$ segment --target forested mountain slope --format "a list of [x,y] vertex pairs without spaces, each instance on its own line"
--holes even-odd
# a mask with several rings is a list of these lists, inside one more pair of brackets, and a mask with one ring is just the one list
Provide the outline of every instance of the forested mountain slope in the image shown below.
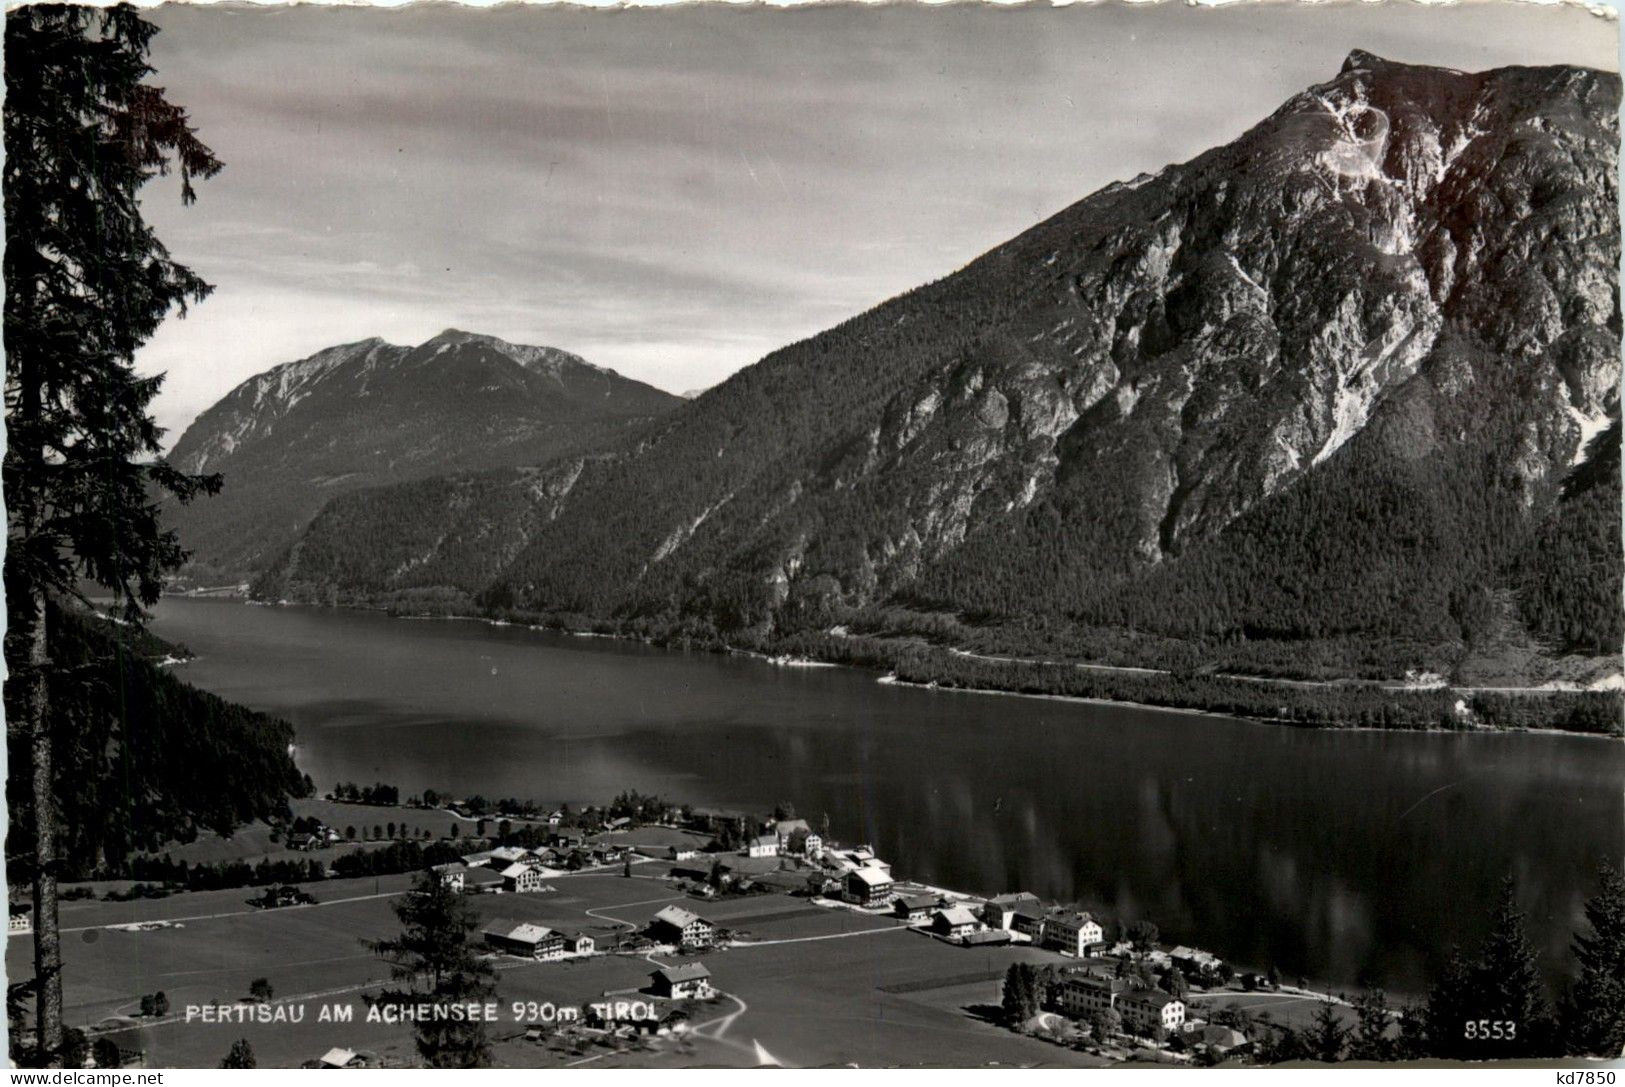
[[[1300,93],[1243,136],[1190,162],[1099,191],[947,277],[768,357],[601,456],[565,460],[523,478],[513,472],[370,492],[331,503],[260,585],[268,596],[380,598],[433,586],[484,609],[573,613],[758,639],[823,628],[873,604],[900,604],[1012,628],[1058,623],[1224,645],[1335,645],[1352,659],[1435,667],[1466,651],[1491,612],[1562,649],[1618,651],[1619,518],[1606,518],[1608,441],[1589,442],[1619,417],[1617,75],[1569,67],[1511,68],[1476,74],[1398,64],[1356,51],[1333,80]],[[409,554],[391,530],[408,508],[423,526]],[[501,537],[500,564],[470,551],[471,532]]]
[[541,463],[565,451],[614,437],[683,403],[679,398],[598,367],[559,349],[511,344],[493,337],[449,330],[414,348],[375,339],[331,348],[248,379],[197,419],[179,439],[169,459],[187,472],[221,472],[225,482],[221,494],[171,511],[170,518],[193,555],[191,578],[239,578],[265,567],[329,498],[361,487],[458,470]]
[[[177,650],[159,639],[76,608],[52,606],[49,626],[51,727],[59,772],[64,878],[86,878],[98,872],[117,872],[133,853],[211,833],[228,835],[244,824],[286,812],[288,798],[308,795],[312,786],[292,761],[293,728],[285,721],[254,712],[184,683],[160,661]],[[27,858],[30,852],[12,846],[32,841],[32,814],[26,785],[30,762],[26,736],[10,742],[8,858]],[[27,873],[11,869],[9,879],[14,886],[27,883]]]

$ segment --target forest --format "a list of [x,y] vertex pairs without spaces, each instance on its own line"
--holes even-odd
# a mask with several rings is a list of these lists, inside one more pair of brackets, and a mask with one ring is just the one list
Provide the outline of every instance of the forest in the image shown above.
[[[295,768],[290,752],[294,732],[288,722],[254,712],[185,683],[155,661],[181,653],[149,633],[119,625],[78,607],[52,606],[49,651],[57,667],[51,676],[52,735],[56,738],[66,879],[123,871],[133,855],[209,833],[228,836],[250,821],[287,816],[289,798],[310,795],[314,785]],[[33,832],[25,777],[29,763],[27,748],[13,737],[9,755],[9,803],[8,856],[16,857]]]
[[[1593,129],[1571,83],[1508,69],[1506,90],[1484,104],[1514,143],[1526,115],[1546,117],[1555,142],[1527,149],[1545,164],[1540,216],[1475,222],[1480,273],[1428,303],[1349,232],[1372,208],[1330,210],[1296,190],[1313,182],[1269,165],[1292,133],[1274,121],[1134,189],[1108,186],[949,275],[776,352],[622,441],[549,464],[371,489],[335,499],[253,587],[256,597],[379,606],[410,614],[478,614],[690,645],[821,655],[894,654],[916,644],[1014,657],[1159,668],[1164,703],[1342,723],[1434,720],[1436,695],[1374,696],[1322,689],[1294,691],[1284,709],[1238,677],[1401,682],[1424,673],[1464,687],[1539,687],[1578,658],[1617,656],[1623,638],[1618,422],[1577,450],[1575,437],[1618,409],[1584,391],[1616,370],[1617,309],[1582,313],[1531,338],[1504,318],[1534,251],[1552,291],[1615,268],[1611,244],[1581,244],[1577,216],[1613,219],[1612,165],[1576,149]],[[1380,385],[1341,443],[1291,444],[1295,423],[1336,413],[1343,364],[1317,348],[1317,329],[1338,328],[1362,360],[1391,359],[1388,318],[1418,305],[1434,316],[1411,329],[1425,351],[1363,379]],[[1065,690],[1120,681],[994,668],[974,679],[1005,689]],[[1469,212],[1480,186],[1529,182],[1492,161],[1447,196]],[[1609,697],[1543,696],[1555,720],[1588,719]],[[1230,289],[1239,260],[1271,302],[1242,312]],[[939,653],[907,664],[951,684],[966,665]],[[1275,202],[1286,185],[1306,202],[1302,219],[1283,224]],[[840,643],[840,629],[900,643],[889,651]],[[1427,205],[1443,236],[1461,233],[1454,215]],[[1500,702],[1473,717],[1482,724],[1514,711]],[[1443,284],[1447,261],[1414,270]],[[1472,109],[1454,93],[1428,107]]]
[[[1461,442],[1426,458],[1409,456],[1408,414],[1398,410],[1317,472],[1243,514],[1217,536],[1149,570],[1124,573],[1090,564],[1098,518],[1065,507],[1065,493],[1034,505],[1020,531],[976,536],[911,582],[887,588],[865,573],[863,536],[888,517],[880,494],[827,507],[795,578],[777,582],[765,572],[784,543],[766,536],[744,554],[710,553],[697,537],[674,569],[630,580],[611,550],[569,542],[579,560],[526,567],[524,557],[493,581],[501,556],[476,545],[526,535],[519,477],[486,476],[456,484],[508,494],[504,528],[438,525],[443,482],[397,487],[330,505],[301,546],[313,554],[331,547],[333,558],[299,565],[301,575],[325,568],[331,581],[297,585],[299,597],[385,606],[407,614],[477,614],[689,645],[807,654],[834,661],[867,654],[889,669],[897,652],[882,645],[952,647],[990,655],[1150,667],[1210,676],[1131,682],[989,665],[967,685],[1076,694],[1331,723],[1463,725],[1462,714],[1436,714],[1436,696],[1408,695],[1379,700],[1342,691],[1296,691],[1283,711],[1275,689],[1212,677],[1394,681],[1426,671],[1450,678],[1462,661],[1514,633],[1557,655],[1615,653],[1621,643],[1620,425],[1595,436],[1580,465],[1549,490],[1531,491],[1498,452],[1526,425],[1513,387]],[[1618,731],[1619,695],[1480,698],[1472,720],[1486,724],[1551,720],[1550,727]],[[965,684],[963,660],[937,653],[908,660],[909,674],[923,681]],[[615,470],[613,458],[529,473],[531,487]],[[430,534],[459,542],[414,567],[404,557]],[[836,629],[871,638],[861,650],[827,634]],[[400,522],[420,526],[407,534],[384,531]],[[267,591],[289,588],[268,574]]]

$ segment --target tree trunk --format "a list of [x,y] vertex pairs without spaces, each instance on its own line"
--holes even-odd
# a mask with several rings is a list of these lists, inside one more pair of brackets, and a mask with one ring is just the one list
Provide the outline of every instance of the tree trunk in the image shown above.
[[58,812],[56,806],[52,737],[48,722],[47,670],[48,666],[46,599],[44,591],[34,587],[28,604],[32,622],[27,637],[27,662],[21,697],[30,740],[31,760],[31,784],[35,829],[33,917],[39,1058],[45,1067],[60,1066],[62,1041],[62,981],[57,889],[58,867]]

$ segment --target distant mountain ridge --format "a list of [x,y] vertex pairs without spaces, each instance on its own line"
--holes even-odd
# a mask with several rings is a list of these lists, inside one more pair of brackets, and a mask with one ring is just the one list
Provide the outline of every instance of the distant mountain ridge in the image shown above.
[[[620,443],[523,474],[496,472],[378,489],[331,503],[259,586],[268,597],[402,601],[430,592],[470,609],[565,612],[705,636],[768,638],[824,629],[879,607],[903,607],[1034,631],[1058,623],[1297,657],[1310,645],[1353,670],[1453,669],[1496,640],[1600,654],[1619,650],[1619,528],[1594,515],[1618,496],[1617,472],[1565,490],[1565,479],[1619,439],[1618,75],[1565,66],[1470,73],[1390,62],[1357,49],[1333,79],[1304,91],[1242,136],[1191,161],[1100,190],[945,278],[769,356]],[[457,560],[476,531],[506,540],[501,562]],[[1557,555],[1540,544],[1555,537],[1583,541]],[[412,509],[414,531],[383,538]]]
[[613,437],[670,410],[682,400],[553,347],[512,344],[494,337],[450,329],[415,347],[391,344],[376,338],[330,348],[247,379],[195,420],[175,445],[169,460],[186,471],[222,473],[223,494],[170,512],[184,544],[194,550],[193,576],[249,577],[277,556],[329,498],[355,489],[466,468],[477,469],[546,462],[561,453]]

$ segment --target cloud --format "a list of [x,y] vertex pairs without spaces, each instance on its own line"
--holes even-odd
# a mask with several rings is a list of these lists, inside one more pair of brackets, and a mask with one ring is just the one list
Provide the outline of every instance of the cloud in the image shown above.
[[425,5],[401,9],[164,7],[156,10],[155,79],[186,107],[228,168],[184,211],[170,182],[155,183],[143,206],[172,251],[220,288],[185,321],[167,323],[137,361],[170,376],[156,410],[173,430],[252,373],[341,341],[375,335],[410,343],[451,325],[560,346],[673,392],[713,382],[771,350],[952,269],[1106,183],[1184,159],[1238,134],[1306,85],[1329,78],[1355,45],[1401,59],[1475,69],[1511,62],[1614,64],[1614,27],[1573,7],[1248,4],[1217,11],[1176,6],[707,8],[592,10],[516,6],[487,10]]

